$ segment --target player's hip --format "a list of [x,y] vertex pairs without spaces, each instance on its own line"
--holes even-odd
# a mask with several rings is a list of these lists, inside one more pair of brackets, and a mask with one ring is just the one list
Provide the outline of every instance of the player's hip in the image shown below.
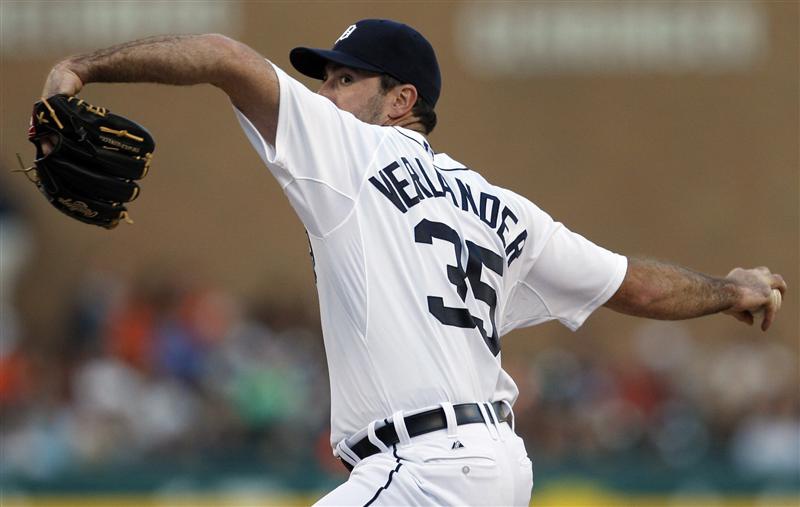
[[405,463],[407,473],[426,497],[434,499],[435,505],[528,505],[532,487],[532,465],[527,455],[523,441],[512,430],[508,423],[503,423],[495,428],[482,424],[459,426],[457,435],[447,435],[446,431],[425,435],[411,445],[396,450],[401,463]]
[[529,504],[532,485],[532,468],[521,439],[515,435],[508,424],[502,423],[494,436],[485,424],[471,424],[460,427],[457,435],[449,435],[445,429],[414,438],[408,445],[393,444],[389,451],[371,455],[357,464],[346,482],[320,500],[317,505],[403,506],[408,505],[488,505],[521,506]]
[[[382,450],[368,455],[357,461],[347,482],[321,500],[320,505],[528,505],[532,485],[532,468],[522,441],[514,432],[509,423],[488,417],[483,421],[464,424],[450,424],[446,428],[432,431],[391,443]],[[457,410],[458,420],[462,420],[464,412]],[[353,449],[339,449],[350,454]],[[399,431],[404,435],[407,429]]]

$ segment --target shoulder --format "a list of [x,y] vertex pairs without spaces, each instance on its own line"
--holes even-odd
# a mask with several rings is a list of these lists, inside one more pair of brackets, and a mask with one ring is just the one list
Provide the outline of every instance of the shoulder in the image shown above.
[[437,169],[445,171],[472,171],[464,164],[455,160],[446,153],[437,153],[434,157],[434,165]]
[[467,165],[453,158],[449,155],[445,153],[437,153],[434,157],[433,163],[436,170],[442,172],[450,177],[480,188],[497,196],[508,193],[514,194],[510,190],[497,186],[492,183],[478,171]]
[[520,214],[530,216],[538,219],[542,216],[550,217],[527,197],[511,189],[493,184],[480,172],[453,158],[445,153],[437,153],[434,157],[434,168],[454,178],[470,184],[500,198],[505,203]]

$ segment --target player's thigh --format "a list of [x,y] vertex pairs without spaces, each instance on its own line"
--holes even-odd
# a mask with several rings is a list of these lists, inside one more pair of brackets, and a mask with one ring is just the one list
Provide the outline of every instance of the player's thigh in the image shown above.
[[513,483],[514,497],[513,505],[529,505],[533,488],[533,465],[527,454],[523,441],[507,427],[503,428],[504,444],[506,448],[508,458],[506,464],[508,469],[507,474],[514,477]]
[[320,506],[392,506],[415,505],[434,505],[422,496],[416,483],[408,473],[406,464],[392,453],[382,453],[369,457],[358,464],[351,473],[347,481],[326,495],[313,505]]

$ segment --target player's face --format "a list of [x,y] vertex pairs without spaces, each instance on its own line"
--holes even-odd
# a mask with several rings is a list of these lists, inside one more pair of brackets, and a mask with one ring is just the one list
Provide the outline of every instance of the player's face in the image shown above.
[[329,99],[338,107],[353,114],[363,122],[382,126],[388,118],[387,96],[382,91],[380,84],[380,76],[372,73],[357,70],[328,63],[323,81],[318,91],[319,94]]

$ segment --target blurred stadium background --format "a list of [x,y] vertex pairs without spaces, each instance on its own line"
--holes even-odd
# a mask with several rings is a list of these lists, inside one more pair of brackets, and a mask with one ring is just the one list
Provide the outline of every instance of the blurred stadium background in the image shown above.
[[240,131],[224,95],[208,86],[183,89],[151,85],[89,85],[82,97],[143,122],[157,139],[155,163],[131,212],[137,224],[108,232],[73,222],[49,207],[16,169],[16,151],[29,163],[33,154],[25,135],[30,111],[51,65],[66,55],[153,34],[219,32],[244,41],[288,71],[288,50],[295,45],[329,46],[349,23],[365,17],[391,17],[416,26],[437,48],[444,76],[439,126],[430,138],[436,150],[453,154],[494,181],[524,194],[572,229],[617,252],[661,258],[721,276],[735,266],[766,265],[783,274],[791,287],[777,322],[767,335],[722,316],[668,323],[631,319],[601,309],[575,334],[554,323],[514,333],[503,340],[503,360],[523,391],[516,405],[517,423],[535,465],[534,505],[796,505],[800,504],[799,245],[799,9],[796,1],[386,2],[2,1],[0,12],[0,317],[0,505],[277,505],[310,503],[346,478],[328,448],[328,385],[311,268],[302,226]]

